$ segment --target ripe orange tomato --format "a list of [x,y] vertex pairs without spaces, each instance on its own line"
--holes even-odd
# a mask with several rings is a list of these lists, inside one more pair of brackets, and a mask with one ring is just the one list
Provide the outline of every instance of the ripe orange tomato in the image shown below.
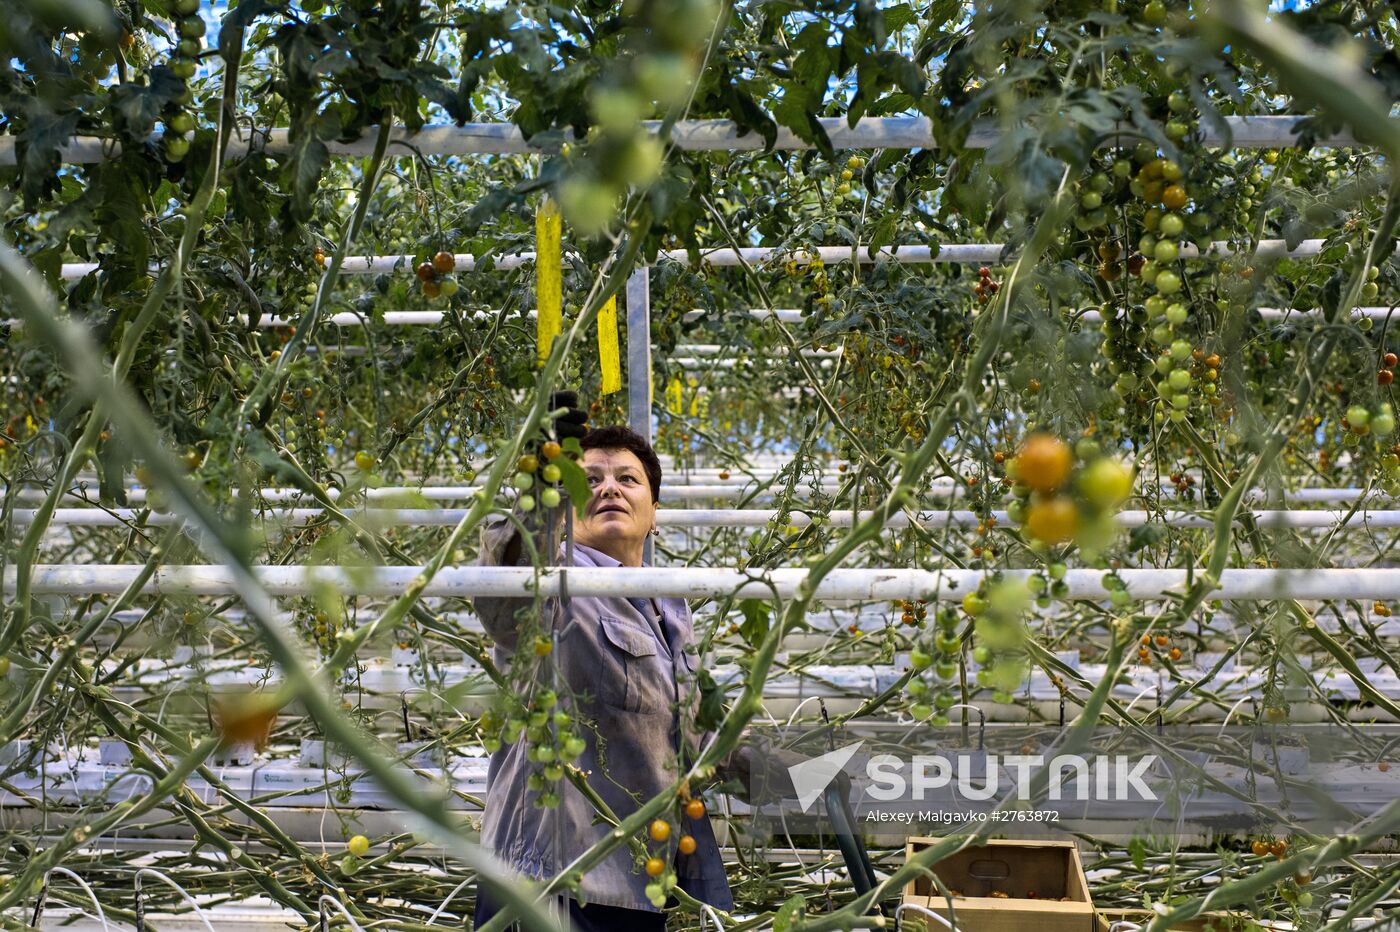
[[678,846],[679,851],[683,854],[689,855],[694,853],[697,848],[697,843],[695,838],[690,835],[684,835],[679,839]]
[[1067,444],[1050,434],[1036,433],[1027,440],[1016,457],[1016,479],[1033,490],[1048,493],[1058,490],[1068,478],[1073,464],[1073,456]]
[[658,877],[665,871],[665,862],[660,857],[652,857],[647,860],[645,868],[648,875],[652,877]]
[[705,806],[702,800],[698,799],[690,799],[685,806],[685,812],[688,817],[692,819],[699,819],[703,817],[705,813]]
[[670,837],[671,827],[665,820],[657,819],[652,822],[649,827],[649,834],[652,839],[659,842],[664,842]]
[[1055,497],[1032,504],[1028,512],[1025,527],[1032,536],[1047,544],[1058,544],[1071,538],[1078,529],[1079,523],[1078,509],[1072,501],[1065,497]]

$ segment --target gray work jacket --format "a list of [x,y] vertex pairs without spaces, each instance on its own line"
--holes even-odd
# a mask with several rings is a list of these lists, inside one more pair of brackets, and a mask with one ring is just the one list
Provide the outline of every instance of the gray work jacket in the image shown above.
[[[566,625],[560,600],[546,600],[543,609],[557,633],[556,659],[562,697],[572,692],[577,704],[570,710],[581,721],[577,730],[588,745],[576,764],[588,774],[589,785],[622,820],[675,782],[678,741],[697,748],[694,726],[700,697],[695,685],[696,654],[690,609],[683,599],[656,599],[661,618],[623,598],[571,597],[571,621]],[[539,880],[555,876],[610,831],[587,799],[565,779],[555,785],[561,801],[555,809],[537,808],[526,782],[532,769],[523,739],[501,747],[490,759],[481,843],[514,870]],[[720,909],[733,910],[733,900],[708,814],[698,821],[683,818],[664,845],[648,840],[649,851],[674,864],[679,886],[693,897]],[[656,912],[643,890],[651,880],[635,863],[626,844],[583,875],[576,897],[579,901]],[[476,612],[496,644],[495,661],[504,670],[517,646],[519,624],[515,615],[530,599],[474,598]],[[508,522],[484,528],[479,565],[499,565],[516,530]],[[615,567],[621,563],[595,549],[574,544],[572,566]],[[676,845],[681,834],[692,834],[698,846],[691,855],[678,854]]]

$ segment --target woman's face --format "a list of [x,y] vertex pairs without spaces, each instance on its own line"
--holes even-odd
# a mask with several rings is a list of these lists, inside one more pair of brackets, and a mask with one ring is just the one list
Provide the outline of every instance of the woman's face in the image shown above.
[[581,543],[608,554],[628,565],[640,565],[641,546],[650,530],[654,529],[656,509],[642,463],[630,450],[588,449],[580,462],[593,493],[583,518],[576,530],[576,539]]

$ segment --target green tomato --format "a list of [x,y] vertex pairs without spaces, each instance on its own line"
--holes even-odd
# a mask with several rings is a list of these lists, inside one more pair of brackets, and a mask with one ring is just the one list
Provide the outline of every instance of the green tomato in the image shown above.
[[1189,314],[1188,310],[1185,305],[1178,303],[1174,303],[1168,307],[1166,315],[1168,323],[1174,326],[1179,326],[1183,324],[1187,321]]
[[1153,250],[1153,258],[1159,263],[1167,263],[1174,262],[1178,258],[1179,252],[1177,243],[1171,240],[1163,240],[1156,243]]
[[969,592],[962,598],[962,607],[969,615],[975,617],[980,615],[986,610],[987,606],[986,600],[976,592]]
[[556,507],[560,504],[561,496],[558,490],[552,487],[548,487],[543,489],[540,495],[540,501],[545,507],[552,508]]
[[1358,405],[1353,405],[1347,411],[1346,416],[1347,420],[1351,427],[1355,429],[1367,426],[1370,420],[1370,413],[1364,406]]
[[522,512],[530,512],[534,510],[536,502],[533,496],[528,494],[522,494],[519,498],[517,503]]
[[1162,216],[1158,222],[1158,231],[1162,236],[1175,238],[1181,235],[1184,231],[1184,222],[1181,216],[1175,213],[1167,213]]
[[1178,392],[1186,391],[1190,386],[1192,380],[1189,371],[1182,369],[1174,369],[1169,376],[1168,381],[1171,388]]
[[175,162],[180,161],[189,153],[190,143],[188,139],[178,136],[169,136],[164,136],[164,148],[165,156],[168,161]]
[[1155,277],[1154,284],[1160,294],[1167,295],[1171,295],[1180,291],[1182,284],[1181,278],[1175,273],[1170,271],[1162,271]]
[[555,483],[559,481],[562,475],[560,468],[556,465],[551,463],[544,466],[542,472],[542,476],[545,481],[551,483]]
[[182,136],[192,132],[195,127],[195,122],[193,116],[187,111],[180,110],[166,122],[167,127],[172,133]]

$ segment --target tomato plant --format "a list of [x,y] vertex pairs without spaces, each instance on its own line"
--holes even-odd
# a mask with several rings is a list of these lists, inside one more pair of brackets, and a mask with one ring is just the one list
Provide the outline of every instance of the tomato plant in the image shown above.
[[[1273,526],[1250,513],[1305,490],[1356,489],[1363,513],[1400,493],[1393,391],[1397,126],[1396,13],[1381,2],[1319,3],[1262,17],[1245,5],[1129,0],[990,3],[722,3],[706,0],[552,4],[245,0],[217,15],[193,0],[58,5],[19,0],[0,23],[0,506],[6,597],[0,613],[0,745],[118,741],[153,780],[212,740],[339,741],[396,802],[460,845],[459,822],[395,776],[382,742],[527,753],[533,806],[560,807],[590,746],[577,697],[546,680],[562,649],[531,614],[511,663],[501,663],[459,599],[357,597],[328,583],[276,599],[167,591],[35,593],[41,565],[253,568],[415,566],[427,577],[476,558],[475,532],[490,514],[530,525],[577,502],[577,449],[546,436],[549,392],[576,386],[594,425],[629,419],[615,376],[637,392],[668,470],[661,500],[772,509],[733,527],[667,527],[656,542],[658,564],[828,571],[841,566],[978,571],[972,591],[918,592],[842,618],[817,654],[783,648],[784,664],[896,669],[870,716],[941,725],[964,703],[1009,718],[1030,712],[1033,673],[1077,703],[1096,686],[1056,660],[1064,651],[1103,666],[1107,684],[1149,666],[1167,693],[1206,681],[1202,657],[1228,649],[1259,676],[1253,722],[1400,714],[1380,682],[1394,666],[1386,599],[1367,592],[1321,604],[1214,600],[1223,571],[1384,565],[1394,531]],[[236,861],[246,833],[286,858],[205,875],[190,862],[180,880],[208,895],[265,895],[310,917],[321,890],[359,893],[358,918],[395,919],[392,900],[445,902],[445,879],[408,867],[421,838],[396,836],[376,862],[348,817],[337,875],[268,817],[234,825],[182,808],[192,834]],[[754,600],[717,599],[695,609],[705,660],[743,673],[707,694],[709,714],[753,717],[781,645],[826,608],[802,596],[771,615]],[[641,802],[620,837],[660,904],[678,885],[669,847],[693,853],[707,806],[689,795]],[[1287,878],[1258,895],[1260,915],[1296,920],[1313,902],[1295,862],[1360,875],[1347,852],[1301,837],[1239,840],[1238,850],[1289,861]],[[629,335],[602,310],[639,267],[649,272],[651,371],[614,371],[605,350]],[[41,846],[20,828],[0,859],[0,909],[9,909],[80,841]],[[562,211],[561,334],[541,350],[542,261],[533,261],[547,202]],[[275,697],[210,738],[221,678],[245,676]],[[1357,688],[1363,711],[1297,694],[1304,666]],[[1191,569],[1190,582],[1164,602],[1128,585],[1136,568]],[[743,497],[667,499],[704,468]],[[777,912],[768,868],[748,866],[745,909]],[[411,524],[382,509],[449,506],[465,517],[453,524]],[[73,829],[127,816],[45,802]],[[48,509],[77,503],[109,516],[109,524],[60,523]],[[383,660],[411,685],[386,713]],[[1166,897],[1198,905],[1212,888],[1198,879]],[[1197,684],[1201,708],[1237,707]],[[1103,893],[1136,903],[1155,886]]]

